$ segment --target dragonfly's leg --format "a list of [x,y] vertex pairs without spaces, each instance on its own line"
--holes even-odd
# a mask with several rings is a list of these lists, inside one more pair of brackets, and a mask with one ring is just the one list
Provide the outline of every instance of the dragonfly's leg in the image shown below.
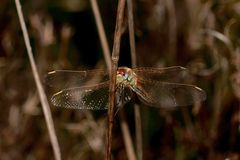
[[116,106],[115,116],[116,116],[119,110],[124,106],[123,103],[123,92],[121,92],[121,94],[119,96],[119,100]]
[[119,106],[118,106],[115,112],[115,116],[114,114],[115,117],[119,111],[123,106],[123,105]]
[[124,85],[121,84],[117,85],[117,86],[115,94],[116,98],[115,96],[116,101],[116,105],[117,107],[122,105],[123,91],[123,86]]
[[116,94],[118,102],[117,105],[117,109],[115,115],[116,115],[119,110],[123,108],[121,107],[124,107],[125,103],[126,104],[132,99],[133,95],[132,88],[128,86],[125,86],[123,83],[121,86],[120,84],[116,93],[118,94]]
[[115,116],[122,107],[123,105],[124,95],[123,91],[124,93],[123,84],[119,84],[116,89],[116,94],[115,92],[116,98],[116,109],[117,107],[115,114]]

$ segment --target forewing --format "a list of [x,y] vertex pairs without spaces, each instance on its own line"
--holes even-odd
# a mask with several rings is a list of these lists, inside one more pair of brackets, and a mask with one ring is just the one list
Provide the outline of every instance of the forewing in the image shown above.
[[57,70],[50,72],[46,75],[45,79],[45,83],[49,86],[52,87],[57,90],[68,88],[79,87],[86,85],[89,85],[103,82],[109,80],[109,77],[107,72],[103,70],[94,70],[80,71],[62,70]]
[[183,83],[187,78],[188,72],[187,74],[187,69],[183,67],[179,66],[174,66],[170,67],[162,68],[144,67],[134,68],[133,70],[137,76],[142,78],[144,79],[160,81],[167,82],[179,83]]
[[134,89],[141,101],[150,106],[168,108],[172,108],[178,106],[185,106],[193,104],[194,102],[198,102],[202,101],[206,99],[206,95],[204,91],[196,86],[192,85],[173,83],[154,81],[144,80],[138,79],[138,84]]
[[107,109],[108,104],[109,90],[109,84],[110,83],[106,82],[94,86],[84,87],[77,87],[73,88],[65,89],[57,93],[52,96],[51,101],[54,106],[61,107],[76,109],[83,109],[100,110]]

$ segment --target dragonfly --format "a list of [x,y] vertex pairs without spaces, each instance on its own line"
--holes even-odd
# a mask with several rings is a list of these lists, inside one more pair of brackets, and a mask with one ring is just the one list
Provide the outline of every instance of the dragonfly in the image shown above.
[[[123,106],[131,100],[135,93],[141,102],[148,106],[160,108],[173,108],[179,106],[187,106],[196,102],[200,102],[206,100],[206,93],[200,88],[194,85],[183,83],[186,78],[187,69],[180,66],[175,66],[171,67],[162,68],[146,67],[140,67],[136,68],[120,67],[117,70],[116,78],[115,101],[116,106],[119,107]],[[54,106],[75,109],[103,110],[108,108],[109,98],[109,84],[110,82],[108,72],[103,70],[90,70],[82,71],[60,70],[56,70],[48,73],[46,77],[46,83],[51,87],[57,88],[58,91],[51,97],[51,101]]]

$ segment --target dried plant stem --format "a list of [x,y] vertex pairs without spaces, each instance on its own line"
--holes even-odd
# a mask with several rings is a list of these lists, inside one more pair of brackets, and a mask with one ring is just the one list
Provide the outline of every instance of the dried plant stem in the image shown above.
[[50,136],[50,140],[53,148],[54,154],[56,160],[61,160],[61,155],[59,146],[56,134],[55,132],[53,120],[51,115],[50,108],[48,103],[47,98],[44,92],[42,84],[41,84],[37,69],[33,56],[32,51],[26,26],[22,12],[21,7],[19,0],[15,0],[15,2],[19,19],[23,34],[25,43],[26,45],[27,51],[29,58],[31,66],[33,73],[34,78],[37,88],[42,106],[43,111],[47,125],[48,131]]
[[94,14],[95,19],[98,31],[99,36],[103,51],[104,56],[107,66],[110,72],[111,64],[110,51],[106,36],[102,21],[101,15],[99,11],[98,5],[96,0],[90,0],[92,9]]
[[136,157],[134,152],[133,145],[129,129],[127,124],[124,110],[123,109],[120,111],[120,115],[121,123],[120,121],[121,129],[123,136],[125,146],[127,154],[129,160],[136,160]]
[[169,60],[171,64],[172,62],[173,64],[173,62],[176,58],[176,49],[177,33],[177,23],[175,9],[174,0],[167,0],[166,3],[167,10],[168,10],[169,17],[168,21],[169,19],[169,55],[171,55]]
[[131,56],[132,66],[135,67],[137,66],[136,53],[135,42],[135,38],[134,23],[133,11],[133,7],[132,0],[127,0],[128,12],[128,22],[129,34],[130,42]]
[[110,100],[108,111],[108,122],[107,141],[107,149],[106,158],[107,160],[111,160],[111,156],[112,144],[111,146],[112,138],[112,132],[114,115],[115,97],[116,79],[116,75],[118,64],[120,47],[121,35],[121,29],[123,20],[125,4],[125,0],[119,0],[117,14],[116,25],[115,30],[113,47],[112,56],[111,70],[110,81],[110,87],[109,102]]
[[[136,53],[135,40],[134,24],[133,11],[133,7],[132,0],[127,0],[128,12],[128,25],[129,31],[130,43],[131,55],[132,67],[136,67],[137,65]],[[142,132],[141,119],[141,115],[139,106],[135,104],[134,106],[135,124],[136,136],[136,140],[137,154],[138,160],[142,160],[143,151],[142,150]]]
[[141,114],[140,107],[136,104],[134,104],[134,110],[135,118],[135,122],[136,138],[136,142],[137,154],[138,160],[142,160],[143,152],[142,135],[142,129]]
[[[99,10],[98,5],[96,0],[91,0],[91,4],[94,14],[98,30],[99,35],[103,50],[106,63],[109,70],[109,72],[111,68],[111,64],[110,51],[108,43],[106,39],[106,35],[104,29],[101,17]],[[120,121],[121,119],[120,125],[121,123],[121,128],[124,139],[124,144],[125,144],[128,157],[128,159],[132,160],[136,160],[136,156],[135,156],[132,142],[129,129],[125,119],[125,116],[121,116],[120,114]],[[124,114],[122,110],[120,113]]]

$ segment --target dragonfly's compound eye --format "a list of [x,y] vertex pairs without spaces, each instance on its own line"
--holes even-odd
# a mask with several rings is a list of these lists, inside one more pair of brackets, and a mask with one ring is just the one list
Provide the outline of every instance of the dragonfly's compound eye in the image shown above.
[[124,80],[125,79],[129,78],[128,77],[128,74],[127,73],[123,73]]

